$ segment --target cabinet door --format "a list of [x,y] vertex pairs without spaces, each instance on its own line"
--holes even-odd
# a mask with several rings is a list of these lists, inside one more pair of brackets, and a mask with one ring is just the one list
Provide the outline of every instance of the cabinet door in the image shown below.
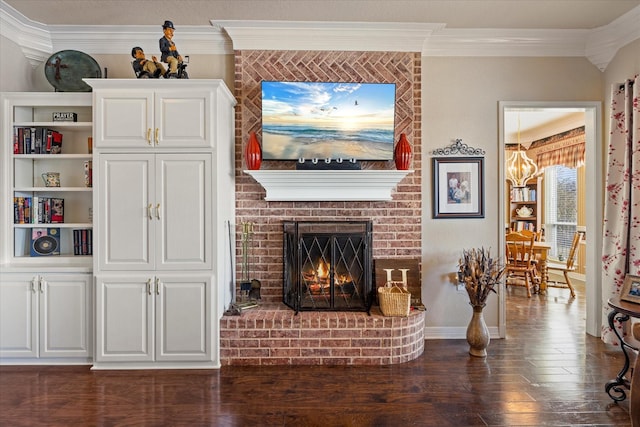
[[54,275],[54,274],[41,276],[40,285],[40,357],[90,357],[90,327],[90,297],[91,293],[90,276],[85,274]]
[[210,115],[211,115],[212,95],[211,91],[183,91],[169,90],[167,91],[157,91],[155,95],[155,105],[154,116],[155,122],[154,137],[157,128],[158,135],[156,141],[157,148],[193,148],[212,147],[212,137]]
[[96,205],[99,220],[97,226],[98,230],[97,253],[101,270],[148,270],[154,268],[154,253],[155,239],[153,231],[155,224],[153,213],[153,202],[150,198],[153,184],[150,180],[154,171],[153,155],[137,154],[108,154],[99,156],[99,175],[98,185],[99,189]]
[[158,227],[156,265],[157,270],[179,269],[210,269],[212,264],[212,247],[211,230],[212,224],[211,209],[211,156],[207,154],[181,154],[162,155],[158,154],[156,162],[156,197],[156,226]]
[[95,358],[96,362],[106,362],[149,361],[153,360],[152,340],[153,336],[153,276],[129,275],[125,277],[96,276],[96,345]]
[[96,138],[94,142],[97,148],[116,148],[121,147],[138,148],[152,146],[154,137],[153,114],[153,91],[123,91],[121,92],[102,93],[96,94],[95,107],[95,132]]
[[211,277],[200,275],[180,274],[182,275],[159,275],[156,289],[156,361],[211,361],[211,348],[210,329],[212,320],[210,316],[211,310]]
[[0,358],[34,358],[38,356],[38,330],[38,318],[37,314],[38,306],[38,277],[30,274],[3,274],[0,280]]

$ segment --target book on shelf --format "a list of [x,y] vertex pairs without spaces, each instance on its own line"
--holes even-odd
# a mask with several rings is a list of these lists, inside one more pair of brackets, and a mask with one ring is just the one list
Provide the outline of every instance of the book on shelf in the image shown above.
[[536,190],[532,188],[528,187],[514,187],[511,191],[511,202],[536,202]]
[[533,232],[537,231],[535,229],[535,224],[529,221],[516,221],[515,224],[514,231],[517,231],[528,230]]
[[85,187],[92,187],[92,162],[93,161],[89,160],[88,161],[84,161],[83,170],[84,168],[84,181]]
[[50,223],[64,223],[64,199],[60,198],[50,198],[50,212],[51,214],[50,219]]
[[52,131],[52,138],[51,143],[50,154],[60,154],[62,151],[62,146],[63,136],[60,132],[54,131]]
[[13,198],[14,206],[14,224],[36,224],[59,223],[64,223],[64,199],[60,198],[38,197],[40,196],[28,197],[17,196]]
[[13,154],[59,154],[62,150],[62,142],[63,136],[60,132],[44,127],[14,127]]
[[73,241],[74,255],[92,255],[92,229],[73,229]]
[[29,224],[33,222],[31,206],[32,208],[32,198],[28,197],[16,196],[14,199],[14,224]]

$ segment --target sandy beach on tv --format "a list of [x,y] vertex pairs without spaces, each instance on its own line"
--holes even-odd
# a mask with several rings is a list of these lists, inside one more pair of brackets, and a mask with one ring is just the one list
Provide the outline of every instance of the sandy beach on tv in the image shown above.
[[[276,159],[280,160],[285,159],[296,160],[301,158],[310,159],[315,158],[322,159],[329,158],[336,159],[340,158],[345,159],[356,159],[360,160],[377,159],[385,158],[392,159],[393,145],[388,143],[366,142],[334,140],[313,141],[307,138],[297,138],[286,135],[281,135],[267,132],[263,130],[263,139],[262,143],[263,151],[263,159],[267,160],[272,159]],[[264,141],[268,141],[267,145]]]

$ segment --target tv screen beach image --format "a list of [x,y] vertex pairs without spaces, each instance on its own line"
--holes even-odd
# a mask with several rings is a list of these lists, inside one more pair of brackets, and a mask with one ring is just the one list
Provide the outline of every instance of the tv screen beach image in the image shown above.
[[277,160],[324,159],[393,160],[395,99],[395,84],[376,83],[272,82],[264,81],[262,85],[262,152],[264,160]]

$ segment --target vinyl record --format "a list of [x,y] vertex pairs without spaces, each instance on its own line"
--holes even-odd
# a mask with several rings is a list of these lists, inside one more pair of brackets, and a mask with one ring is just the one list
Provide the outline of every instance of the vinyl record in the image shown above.
[[43,255],[49,255],[55,252],[58,247],[58,243],[56,239],[50,236],[42,236],[33,241],[33,248],[36,253]]

